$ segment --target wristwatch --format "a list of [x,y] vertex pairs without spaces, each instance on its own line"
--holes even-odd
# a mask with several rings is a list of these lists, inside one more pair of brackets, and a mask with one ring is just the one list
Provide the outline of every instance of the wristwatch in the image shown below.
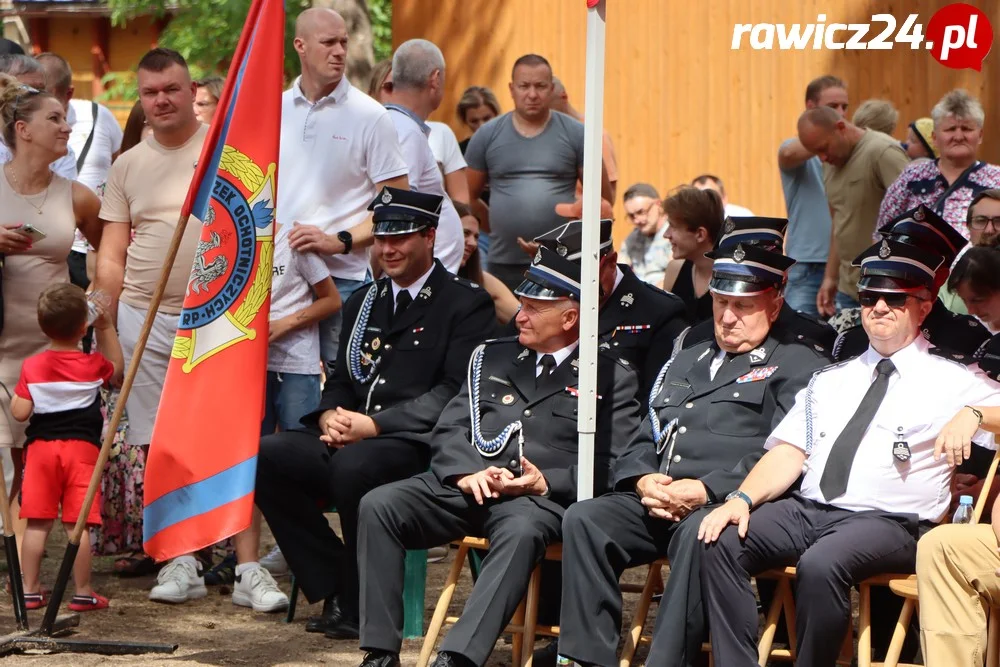
[[750,497],[745,493],[739,490],[735,490],[727,495],[725,499],[727,501],[734,499],[738,499],[743,500],[752,510],[753,503]]
[[352,250],[353,242],[353,237],[351,233],[347,231],[341,231],[336,234],[337,239],[343,243],[344,247],[342,254],[350,254]]

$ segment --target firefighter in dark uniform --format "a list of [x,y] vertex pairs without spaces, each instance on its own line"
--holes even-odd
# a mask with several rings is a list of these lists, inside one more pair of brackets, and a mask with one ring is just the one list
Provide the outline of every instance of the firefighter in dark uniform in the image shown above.
[[712,252],[715,261],[711,281],[715,328],[714,338],[678,352],[656,378],[647,418],[615,467],[615,493],[574,505],[563,520],[563,592],[559,654],[585,665],[616,665],[622,605],[619,578],[625,568],[668,556],[671,570],[659,608],[647,665],[697,665],[705,630],[699,580],[699,547],[696,537],[704,506],[722,501],[737,487],[754,462],[762,456],[766,436],[792,406],[798,391],[805,387],[813,371],[826,365],[827,359],[810,344],[780,341],[770,333],[783,303],[780,291],[793,260],[783,255],[742,243]]
[[[612,219],[600,220],[600,262],[599,266],[600,306],[598,321],[599,345],[628,361],[639,376],[639,399],[644,409],[655,375],[670,356],[676,339],[688,326],[684,302],[678,297],[640,280],[629,266],[618,263],[612,240]],[[567,259],[578,261],[582,254],[582,220],[572,220],[536,238],[534,242],[546,247]]]
[[[542,246],[517,291],[523,305],[518,315],[519,336],[490,341],[476,350],[468,361],[467,383],[445,409],[434,432],[431,471],[368,493],[361,505],[358,555],[361,568],[361,646],[367,653],[362,664],[369,667],[398,666],[402,624],[403,565],[406,549],[426,549],[469,534],[490,538],[491,546],[461,617],[442,642],[434,667],[483,665],[527,589],[530,574],[549,544],[561,541],[560,525],[564,510],[577,499],[577,413],[579,294],[579,266]],[[598,495],[610,489],[613,462],[639,424],[636,378],[628,363],[604,352],[599,352],[593,494]]]
[[1000,381],[1000,333],[991,338],[981,346],[974,356],[980,367],[990,378],[996,381]]
[[[916,208],[906,211],[879,229],[882,238],[917,246],[940,255],[945,259],[935,276],[935,292],[939,291],[946,281],[957,256],[968,242],[965,238],[931,209],[922,204]],[[931,345],[948,353],[955,360],[971,364],[974,355],[990,337],[989,331],[973,316],[953,313],[937,298],[930,313],[921,325],[921,332]],[[868,337],[860,325],[843,332],[838,338],[834,346],[834,357],[836,361],[847,361],[865,352],[869,344]]]
[[[785,230],[788,223],[787,219],[755,216],[728,217],[723,226],[722,234],[717,243],[717,249],[732,247],[739,243],[757,246],[773,252],[782,253]],[[837,331],[825,321],[794,309],[785,303],[772,330],[772,336],[783,342],[799,342],[820,347],[823,354],[831,357],[837,335]],[[693,326],[683,334],[681,347],[686,348],[713,338],[714,326],[710,319]]]
[[[335,370],[326,383],[319,409],[302,419],[303,431],[282,432],[261,438],[255,498],[308,601],[324,600],[323,614],[308,621],[307,631],[322,632],[333,638],[357,638],[358,592],[356,550],[357,512],[362,496],[375,487],[425,471],[430,459],[430,434],[441,411],[458,392],[465,377],[467,358],[494,326],[495,311],[488,292],[449,273],[432,255],[442,197],[386,187],[372,203],[375,243],[386,277],[356,291],[344,305],[344,323]],[[338,510],[344,542],[337,538],[322,512],[333,504]]]

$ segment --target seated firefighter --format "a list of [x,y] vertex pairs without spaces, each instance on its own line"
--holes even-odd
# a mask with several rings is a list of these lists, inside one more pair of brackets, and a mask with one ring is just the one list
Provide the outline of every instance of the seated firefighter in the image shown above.
[[671,570],[658,611],[648,665],[697,665],[705,630],[699,582],[700,547],[695,537],[704,505],[720,502],[737,487],[752,464],[762,456],[765,436],[782,419],[814,370],[828,362],[812,345],[778,341],[771,332],[783,304],[781,289],[793,260],[781,254],[748,245],[739,244],[709,253],[715,259],[710,285],[713,302],[714,336],[675,355],[657,376],[647,418],[614,468],[614,493],[572,506],[563,519],[563,592],[558,653],[584,665],[615,665],[623,605],[618,580],[625,568],[668,556]]
[[[562,512],[577,499],[578,346],[580,307],[579,266],[542,246],[516,292],[521,300],[518,336],[487,342],[470,357],[467,382],[443,413],[433,433],[431,471],[368,493],[361,505],[358,557],[361,568],[361,648],[368,651],[362,664],[367,667],[398,665],[403,621],[402,597],[405,549],[422,549],[469,535],[488,537],[491,545],[461,617],[444,639],[434,665],[440,667],[484,664],[527,589],[530,575],[549,545],[560,541]],[[628,363],[599,352],[593,494],[609,490],[613,461],[638,427],[637,380]]]
[[[862,268],[858,285],[862,324],[871,343],[861,357],[817,372],[786,417],[767,439],[767,452],[727,501],[704,519],[698,534],[707,544],[702,556],[701,582],[712,634],[712,649],[716,664],[736,667],[757,665],[758,612],[749,578],[769,568],[793,565],[797,566],[796,641],[799,664],[821,667],[835,666],[851,617],[850,588],[875,574],[914,572],[917,538],[946,517],[951,500],[952,465],[964,459],[963,446],[949,448],[945,459],[934,443],[943,426],[963,405],[1000,405],[1000,387],[979,371],[950,359],[951,355],[929,345],[919,327],[933,307],[935,276],[943,257],[921,247],[886,239],[866,250],[853,262]],[[792,495],[785,494],[801,477],[801,487]]]
[[[308,601],[324,600],[322,616],[310,619],[305,629],[339,639],[357,638],[358,576],[355,545],[359,502],[370,489],[425,471],[430,459],[430,435],[438,416],[463,385],[468,357],[494,325],[493,301],[485,290],[449,273],[432,255],[442,197],[385,187],[373,203],[374,243],[385,277],[356,291],[343,306],[344,322],[335,370],[324,387],[320,408],[302,419],[303,430],[268,435],[261,439],[255,498]],[[339,515],[343,542],[334,534],[322,512],[333,504]]]

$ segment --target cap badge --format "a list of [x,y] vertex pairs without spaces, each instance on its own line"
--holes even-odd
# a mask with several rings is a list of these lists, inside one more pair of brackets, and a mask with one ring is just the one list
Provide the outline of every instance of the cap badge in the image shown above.
[[724,234],[731,234],[735,229],[735,222],[731,219],[727,219],[724,226]]
[[913,218],[914,220],[920,222],[918,221],[923,221],[925,217],[925,215],[922,209],[919,209],[914,213]]
[[631,292],[621,297],[620,303],[623,307],[627,308],[631,307],[634,303],[634,297]]
[[535,255],[533,260],[533,264],[537,264],[541,263],[542,257],[541,248],[539,248]]
[[566,257],[568,253],[568,249],[565,245],[559,244],[556,248],[556,252],[562,257]]
[[881,246],[879,249],[878,254],[879,258],[883,259],[887,259],[891,254],[891,249],[886,240],[883,239]]
[[392,195],[391,194],[388,190],[383,193],[381,200],[383,204],[387,204],[391,203],[392,199]]
[[502,397],[501,401],[505,405],[511,405],[515,400],[514,394],[507,394]]
[[738,263],[742,262],[745,258],[745,252],[741,244],[737,246],[737,247],[733,255],[733,259]]

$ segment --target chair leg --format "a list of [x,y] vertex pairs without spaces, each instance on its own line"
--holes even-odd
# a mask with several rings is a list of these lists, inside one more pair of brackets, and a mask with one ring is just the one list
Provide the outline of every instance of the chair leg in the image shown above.
[[871,586],[862,582],[859,586],[859,617],[858,650],[857,661],[858,667],[871,667],[872,655],[871,624]]
[[297,600],[299,592],[299,585],[293,573],[291,576],[291,589],[289,597],[289,601],[285,621],[287,623],[293,623],[296,610]]
[[524,636],[523,632],[526,614],[526,602],[523,598],[521,602],[518,606],[512,619],[512,625],[520,626],[522,630],[512,632],[512,655],[511,666],[517,666],[521,665],[524,646]]
[[788,640],[789,653],[793,662],[797,656],[797,642],[795,612],[795,603],[791,580],[786,580],[787,584],[782,590],[782,606]]
[[415,639],[423,636],[423,625],[427,562],[427,551],[415,551],[406,552],[403,600],[404,604],[404,620],[403,635],[404,639]]
[[916,605],[916,601],[908,598],[905,600],[896,624],[894,630],[883,667],[897,667],[906,636]]
[[787,578],[782,577],[778,583],[769,609],[766,618],[763,632],[758,645],[758,663],[759,667],[765,667],[769,659],[774,638],[777,628],[779,616],[782,610],[786,596],[786,590],[790,596],[790,584]]
[[527,592],[522,653],[521,667],[532,667],[535,638],[540,592],[540,581],[541,569],[540,565],[536,565],[531,575]]
[[425,667],[429,664],[431,655],[433,651],[442,627],[463,566],[468,547],[460,546],[444,584],[423,643],[417,665],[419,667]]
[[619,667],[629,667],[637,649],[641,634],[646,622],[653,595],[658,587],[658,583],[662,587],[662,565],[654,563],[649,566],[645,583],[635,610],[630,628],[625,640],[625,644],[619,662]]
[[1000,667],[1000,611],[996,608],[990,608],[989,613],[988,629],[987,636],[988,642],[987,646],[986,667]]

